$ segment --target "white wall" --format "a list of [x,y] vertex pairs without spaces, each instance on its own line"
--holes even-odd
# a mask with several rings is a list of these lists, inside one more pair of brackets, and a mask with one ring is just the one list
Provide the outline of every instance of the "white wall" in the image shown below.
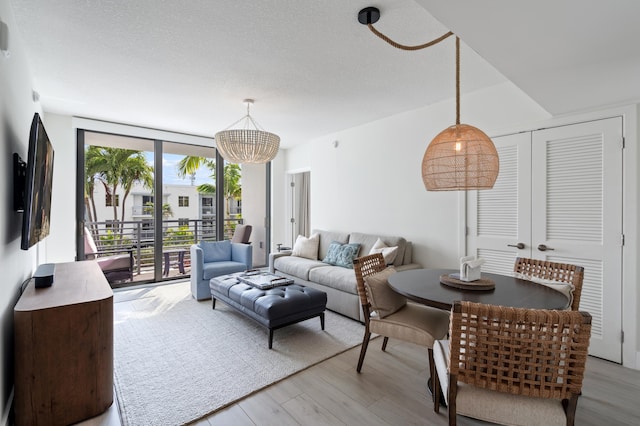
[[[433,136],[454,122],[454,106],[452,102],[443,103],[394,116],[322,137],[287,151],[284,169],[272,185],[282,193],[275,195],[283,200],[286,189],[284,174],[298,170],[311,170],[311,228],[350,232],[354,231],[390,235],[402,235],[414,243],[414,260],[426,267],[456,267],[464,248],[462,196],[451,192],[426,192],[421,177],[421,162],[426,148]],[[626,238],[623,265],[623,292],[622,309],[625,344],[623,348],[623,365],[640,369],[640,295],[639,286],[640,204],[637,193],[640,187],[640,150],[638,146],[638,109],[636,105],[608,108],[572,116],[552,118],[510,82],[463,96],[461,122],[479,127],[491,136],[565,124],[617,115],[624,116],[626,141],[624,172],[624,231]],[[274,216],[274,230],[283,236],[288,223],[283,210],[283,216]]]
[[0,148],[2,152],[0,156],[0,196],[2,208],[0,212],[0,270],[2,274],[0,285],[0,345],[2,349],[0,356],[0,425],[8,424],[8,418],[13,390],[14,337],[13,308],[18,299],[21,283],[31,276],[39,256],[38,247],[25,251],[20,250],[20,230],[23,214],[13,211],[13,176],[12,155],[17,152],[26,162],[29,131],[34,112],[40,112],[39,105],[32,101],[32,78],[10,6],[6,0],[1,0],[0,5],[0,21],[8,27],[9,58],[0,51]]
[[[459,210],[459,194],[455,192],[426,192],[421,179],[421,163],[426,148],[433,137],[443,129],[455,123],[455,106],[452,100],[439,104],[401,114],[323,137],[287,151],[286,171],[305,169],[311,170],[311,227],[346,232],[354,231],[387,235],[401,235],[414,243],[414,260],[426,267],[455,267],[461,254],[461,236]],[[462,98],[462,122],[476,126],[491,134],[492,130],[520,123],[547,119],[549,115],[511,83],[505,83]],[[286,218],[280,217],[279,226],[287,226]],[[334,141],[338,141],[338,146],[334,148]]]
[[75,132],[71,125],[71,117],[54,114],[44,113],[43,122],[54,149],[54,168],[51,213],[51,220],[50,235],[42,243],[44,254],[47,263],[71,262],[75,260],[76,252],[75,246],[76,224],[75,220],[76,172],[76,157]]
[[252,244],[253,266],[257,267],[266,265],[265,257],[266,249],[266,235],[265,220],[266,212],[265,208],[266,192],[266,166],[262,164],[245,164],[241,166],[242,172],[242,216],[245,224],[252,226],[252,233],[250,239]]

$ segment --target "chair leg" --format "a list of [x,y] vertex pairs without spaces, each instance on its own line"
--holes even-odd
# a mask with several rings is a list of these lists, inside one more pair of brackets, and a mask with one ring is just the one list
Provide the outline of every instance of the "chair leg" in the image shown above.
[[435,395],[435,390],[436,387],[434,382],[433,379],[435,375],[435,367],[434,362],[433,349],[432,348],[428,348],[428,354],[429,370],[430,378],[432,382],[432,386],[434,389],[432,389],[432,394]]
[[388,341],[389,338],[386,336],[384,336],[382,347],[382,351],[385,351],[386,349],[386,348]]
[[449,388],[448,393],[449,391],[448,406],[448,418],[450,426],[456,426],[457,422],[457,409],[456,405],[457,389],[457,376],[450,375],[449,380]]
[[432,377],[432,384],[433,390],[432,388],[433,406],[434,412],[439,413],[440,402],[440,398],[441,390],[439,378],[437,373],[437,369],[435,372]]
[[566,418],[566,426],[573,426],[575,422],[575,414],[579,395],[573,395],[567,400],[563,400],[563,405],[565,410]]
[[366,330],[363,339],[361,350],[357,367],[358,374],[361,370],[366,352],[370,338],[371,334],[368,330]]

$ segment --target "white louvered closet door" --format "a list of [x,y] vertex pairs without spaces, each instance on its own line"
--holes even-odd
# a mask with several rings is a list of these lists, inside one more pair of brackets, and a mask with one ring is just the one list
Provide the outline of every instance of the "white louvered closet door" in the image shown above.
[[580,308],[592,314],[592,331],[590,354],[621,363],[621,352],[622,245],[622,117],[607,119],[532,132],[532,231],[533,257],[584,266],[585,272]]
[[[467,253],[483,257],[486,261],[481,271],[511,275],[516,256],[550,260],[584,266],[585,272],[580,309],[590,312],[593,318],[590,354],[620,363],[622,354],[621,330],[622,306],[622,117],[608,119],[493,138],[500,158],[500,172],[493,190],[469,191],[467,195]],[[548,250],[541,250],[540,244],[547,246]]]
[[[467,252],[486,259],[481,271],[506,275],[512,274],[515,257],[529,257],[531,252],[531,132],[522,133],[492,138],[498,152],[500,161],[500,170],[498,178],[492,190],[469,191],[467,198],[467,245]],[[519,243],[523,248],[518,248]]]

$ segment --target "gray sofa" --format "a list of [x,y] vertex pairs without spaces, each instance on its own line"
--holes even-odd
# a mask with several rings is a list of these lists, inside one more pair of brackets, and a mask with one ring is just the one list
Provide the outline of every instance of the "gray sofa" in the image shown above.
[[319,230],[313,230],[312,234],[316,233],[320,236],[319,241],[318,260],[313,260],[301,257],[292,256],[290,251],[270,254],[269,263],[270,272],[294,279],[297,283],[321,290],[327,293],[327,309],[334,311],[362,322],[364,320],[357,290],[355,274],[353,269],[330,265],[321,261],[326,257],[331,242],[335,241],[342,244],[351,243],[360,243],[360,248],[358,256],[368,255],[379,237],[388,246],[398,246],[398,251],[396,257],[392,264],[399,271],[409,269],[422,268],[419,264],[412,262],[412,244],[402,237],[367,234],[354,232],[349,234]]

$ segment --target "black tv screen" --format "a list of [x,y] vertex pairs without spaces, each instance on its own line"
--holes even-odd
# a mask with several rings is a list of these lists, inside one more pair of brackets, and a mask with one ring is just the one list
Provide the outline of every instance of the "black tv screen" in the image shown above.
[[39,115],[35,113],[29,134],[28,153],[24,179],[24,209],[21,240],[21,249],[26,250],[49,235],[50,225],[51,199],[54,151]]

